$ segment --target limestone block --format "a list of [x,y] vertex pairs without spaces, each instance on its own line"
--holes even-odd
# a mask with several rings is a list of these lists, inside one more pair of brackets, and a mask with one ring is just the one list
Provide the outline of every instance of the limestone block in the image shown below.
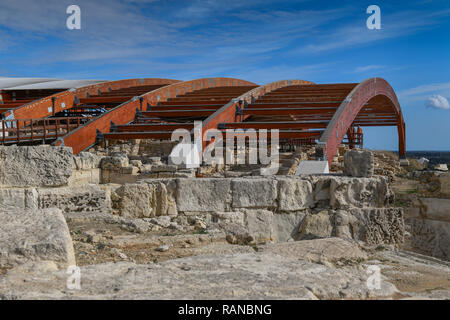
[[199,179],[193,179],[187,178],[185,179],[178,179],[177,198],[177,206],[179,211],[184,212],[194,211],[201,212],[228,211],[231,204],[231,183],[230,179],[211,178]]
[[306,215],[300,227],[299,234],[299,238],[303,240],[307,240],[321,238],[327,238],[332,237],[333,233],[334,221],[334,216],[325,210],[315,214],[310,214]]
[[141,160],[130,160],[129,163],[130,161],[130,165],[134,166],[139,168],[140,167],[143,165]]
[[101,178],[102,174],[101,169],[97,168],[93,169],[81,170],[76,170],[72,171],[72,174],[68,181],[68,185],[71,186],[90,184],[98,184],[101,182]]
[[273,235],[275,242],[286,242],[292,240],[297,240],[300,227],[302,222],[306,215],[305,212],[289,212],[291,213],[274,214],[272,219],[273,221]]
[[175,165],[166,165],[162,164],[164,165],[152,165],[151,170],[153,172],[174,172],[177,170],[177,166]]
[[146,184],[126,184],[118,188],[115,192],[120,198],[119,205],[118,205],[121,216],[128,217],[150,217],[155,215],[153,211],[152,202],[153,197],[153,193],[150,187]]
[[236,178],[238,179],[233,179],[231,184],[233,201],[232,206],[235,208],[251,208],[274,207],[277,196],[277,181],[272,179],[264,179],[258,178],[254,179]]
[[403,209],[399,208],[368,208],[360,209],[356,208],[348,211],[348,214],[352,216],[349,222],[353,239],[363,241],[369,244],[399,244],[403,243],[405,234],[404,215]]
[[67,185],[68,180],[72,173],[72,152],[71,148],[63,147],[37,146],[0,146],[0,186],[17,187],[33,187],[44,186],[53,187]]
[[134,166],[128,165],[130,166],[124,167],[121,169],[121,173],[124,174],[137,175],[139,171],[139,168]]
[[374,170],[374,157],[372,152],[365,150],[350,150],[345,153],[344,158],[344,174],[349,176],[356,177],[372,177]]
[[258,243],[261,242],[273,241],[275,236],[273,229],[273,214],[271,211],[260,209],[256,210],[245,210],[245,225],[248,232],[249,237],[249,241]]
[[76,265],[72,240],[66,222],[63,215],[59,209],[46,209],[44,210],[18,210],[11,212],[2,212],[0,215],[0,267],[11,266],[25,263],[29,261],[34,261],[45,260],[54,261],[63,266]]
[[450,198],[450,173],[447,173],[440,175],[439,180],[441,187],[441,192],[445,197]]
[[428,198],[420,198],[413,201],[413,207],[419,209],[421,217],[426,219],[443,221],[450,222],[450,199]]
[[149,180],[145,183],[126,184],[118,188],[115,192],[118,197],[115,206],[119,210],[119,214],[124,217],[143,218],[153,217],[163,215],[176,215],[177,211],[175,199],[176,181],[161,181],[157,180],[153,181]]
[[293,178],[277,178],[278,184],[278,198],[279,196],[278,206],[279,210],[284,211],[294,211],[303,210],[310,207],[314,205],[313,192],[313,188],[311,182],[306,180]]
[[409,231],[411,235],[410,240],[410,248],[408,248],[423,254],[450,261],[450,222],[430,220],[426,219],[413,219],[415,218],[406,220],[409,227]]
[[110,156],[106,157],[101,160],[101,168],[105,170],[120,170],[121,168],[128,167],[129,165],[129,160],[127,154],[125,153],[115,152],[117,153],[114,153]]
[[102,157],[100,157],[95,154],[88,152],[80,152],[79,154],[75,156],[75,154],[73,157],[74,169],[79,170],[85,170],[99,168]]
[[60,188],[41,188],[37,189],[39,208],[58,208],[65,213],[78,212],[107,212],[110,208],[110,204],[107,192],[102,188],[96,185],[92,185],[75,186]]
[[371,178],[360,178],[338,177],[330,177],[330,204],[332,208],[337,209],[356,207],[382,207],[393,202],[394,195],[388,184],[387,177],[378,176]]
[[0,212],[7,211],[11,211],[27,209],[37,209],[38,205],[38,196],[37,192],[35,188],[28,188],[26,189],[0,189]]

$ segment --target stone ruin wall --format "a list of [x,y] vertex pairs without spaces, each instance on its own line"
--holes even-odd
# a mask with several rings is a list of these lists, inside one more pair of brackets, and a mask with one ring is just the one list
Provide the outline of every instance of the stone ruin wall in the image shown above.
[[[221,178],[196,178],[192,171],[161,163],[156,157],[149,157],[145,164],[140,160],[130,160],[126,154],[120,153],[111,156],[100,156],[90,153],[73,156],[70,148],[41,146],[35,147],[12,147],[0,147],[0,231],[0,264],[15,263],[36,257],[58,261],[62,264],[74,263],[73,249],[65,220],[75,213],[87,213],[98,212],[139,222],[146,229],[156,222],[175,223],[186,228],[223,232],[230,243],[244,244],[338,237],[374,244],[386,243],[401,244],[404,236],[403,210],[392,206],[394,198],[386,177],[356,178],[334,175],[312,176],[288,176]],[[115,171],[118,178],[111,183],[111,174]],[[31,233],[31,226],[38,230]]]
[[450,260],[450,172],[428,171],[416,171],[410,173],[410,178],[416,182],[415,189],[410,190],[407,197],[409,204],[405,211],[405,220],[408,226],[407,231],[409,235],[405,244],[407,249],[446,260]]

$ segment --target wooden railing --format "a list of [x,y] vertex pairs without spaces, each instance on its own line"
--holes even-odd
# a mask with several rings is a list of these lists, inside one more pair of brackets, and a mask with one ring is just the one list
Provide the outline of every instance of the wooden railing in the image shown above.
[[69,132],[83,125],[93,118],[91,117],[60,117],[56,118],[26,119],[8,119],[0,120],[0,144],[8,144],[41,141],[45,142],[47,140],[54,140],[65,135]]

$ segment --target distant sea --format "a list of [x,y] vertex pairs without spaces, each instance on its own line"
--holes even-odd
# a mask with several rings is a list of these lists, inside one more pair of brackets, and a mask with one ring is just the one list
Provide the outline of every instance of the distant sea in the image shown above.
[[450,151],[407,151],[407,158],[410,158],[419,159],[423,157],[429,160],[430,160],[430,164],[440,164],[444,163],[446,164],[450,164]]

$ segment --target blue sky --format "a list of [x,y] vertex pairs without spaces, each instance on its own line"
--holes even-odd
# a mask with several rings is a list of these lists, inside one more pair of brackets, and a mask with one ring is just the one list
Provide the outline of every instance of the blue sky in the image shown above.
[[[105,1],[85,0],[0,0],[0,76],[37,77],[53,77],[71,79],[116,79],[140,77],[164,77],[185,80],[203,77],[222,76],[241,78],[263,84],[282,79],[305,79],[319,83],[358,82],[370,77],[383,77],[391,83],[398,95],[407,124],[407,149],[412,150],[450,150],[450,53],[450,0],[398,1],[342,1],[226,0],[141,0],[109,0]],[[366,129],[365,143],[368,148],[397,150],[396,127]],[[81,7],[81,30],[67,30],[66,25],[66,9],[71,3]],[[381,8],[381,30],[367,30],[367,7],[374,4]]]

